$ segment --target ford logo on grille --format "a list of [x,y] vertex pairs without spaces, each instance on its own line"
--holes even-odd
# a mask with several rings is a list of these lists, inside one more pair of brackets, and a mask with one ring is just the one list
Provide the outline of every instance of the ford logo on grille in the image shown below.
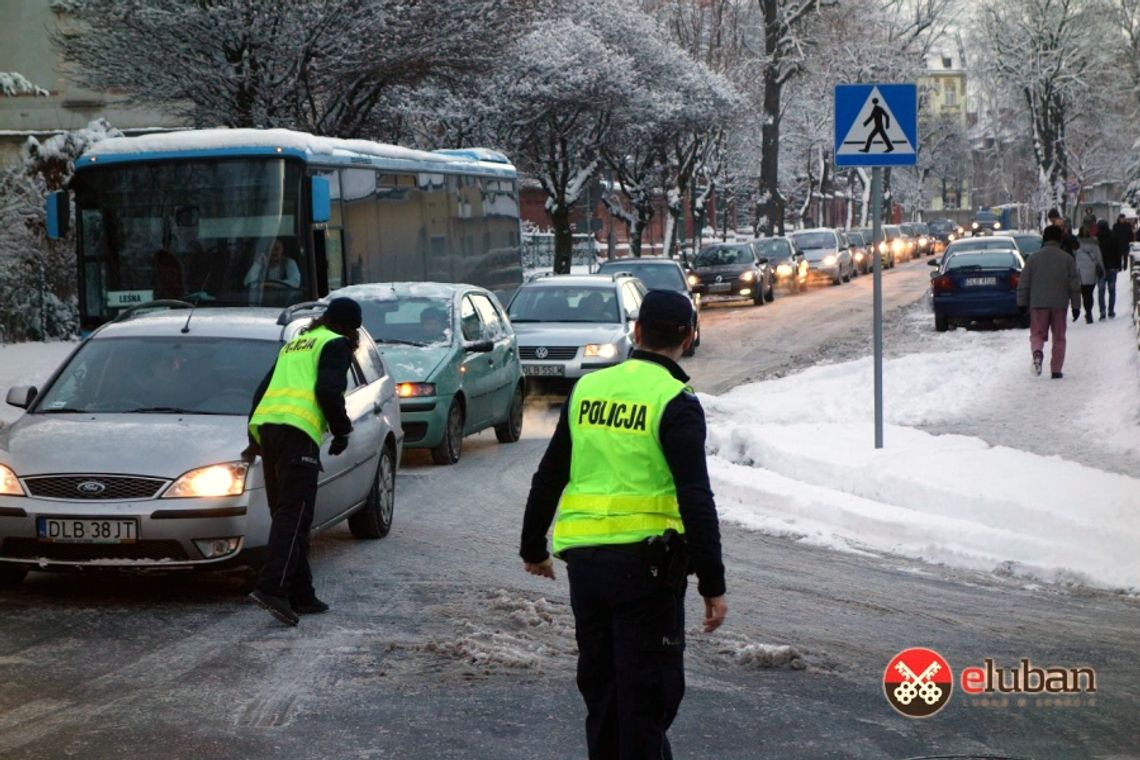
[[545,359],[549,355],[549,351],[547,347],[542,346],[535,349],[535,356],[540,359]]
[[99,481],[93,480],[89,480],[78,483],[76,488],[79,493],[86,495],[97,495],[103,493],[106,489],[106,485]]

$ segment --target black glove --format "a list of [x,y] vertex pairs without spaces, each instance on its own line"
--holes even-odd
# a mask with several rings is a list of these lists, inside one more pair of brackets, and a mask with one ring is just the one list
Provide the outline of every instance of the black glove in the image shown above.
[[261,448],[257,442],[251,440],[246,448],[241,452],[240,456],[241,460],[247,463],[252,463],[256,457],[262,454]]
[[1078,319],[1080,314],[1080,310],[1077,308],[1073,308],[1072,311],[1072,316],[1074,323]]
[[350,436],[344,435],[342,436],[334,436],[329,447],[329,455],[336,456],[344,452],[348,446]]

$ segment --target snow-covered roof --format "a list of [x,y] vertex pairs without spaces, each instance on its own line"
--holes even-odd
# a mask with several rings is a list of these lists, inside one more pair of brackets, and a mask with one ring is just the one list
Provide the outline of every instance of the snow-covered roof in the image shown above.
[[486,149],[476,148],[454,151],[424,151],[364,140],[325,137],[284,129],[215,129],[187,130],[103,140],[91,153],[97,157],[115,156],[122,157],[140,154],[171,154],[226,150],[260,150],[294,154],[305,158],[324,157],[343,159],[375,158],[400,160],[428,166],[437,166],[441,169],[458,164],[476,165],[483,168],[499,170],[512,169],[508,159],[500,153]]

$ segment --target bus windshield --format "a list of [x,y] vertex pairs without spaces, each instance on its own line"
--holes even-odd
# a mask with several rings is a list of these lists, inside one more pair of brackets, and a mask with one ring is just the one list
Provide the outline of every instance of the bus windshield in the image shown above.
[[87,325],[107,320],[126,307],[158,299],[181,299],[212,306],[283,306],[313,297],[312,276],[300,240],[299,207],[302,167],[299,163],[271,157],[230,159],[164,160],[110,164],[78,171],[71,185],[75,191],[80,249],[81,320]]

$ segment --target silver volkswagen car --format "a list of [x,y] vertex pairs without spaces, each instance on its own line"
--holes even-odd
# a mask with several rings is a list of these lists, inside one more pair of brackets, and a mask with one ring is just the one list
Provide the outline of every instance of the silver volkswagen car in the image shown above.
[[520,286],[508,306],[508,315],[516,333],[523,372],[529,380],[538,380],[549,386],[564,388],[587,373],[621,363],[633,352],[633,328],[641,302],[647,290],[641,280],[625,272],[601,275],[550,275],[537,278]]
[[[249,466],[238,457],[247,443],[246,424],[253,393],[284,343],[310,323],[294,306],[284,312],[274,309],[149,310],[142,308],[101,327],[77,347],[41,390],[26,385],[9,389],[6,402],[27,411],[0,434],[0,586],[20,583],[29,568],[91,567],[176,568],[217,568],[256,562],[267,541],[270,521],[259,458]],[[346,392],[346,406],[354,427],[348,450],[336,457],[328,456],[326,436],[314,523],[315,533],[347,519],[354,536],[374,539],[386,535],[392,522],[395,470],[403,442],[395,383],[370,337],[362,329]]]

